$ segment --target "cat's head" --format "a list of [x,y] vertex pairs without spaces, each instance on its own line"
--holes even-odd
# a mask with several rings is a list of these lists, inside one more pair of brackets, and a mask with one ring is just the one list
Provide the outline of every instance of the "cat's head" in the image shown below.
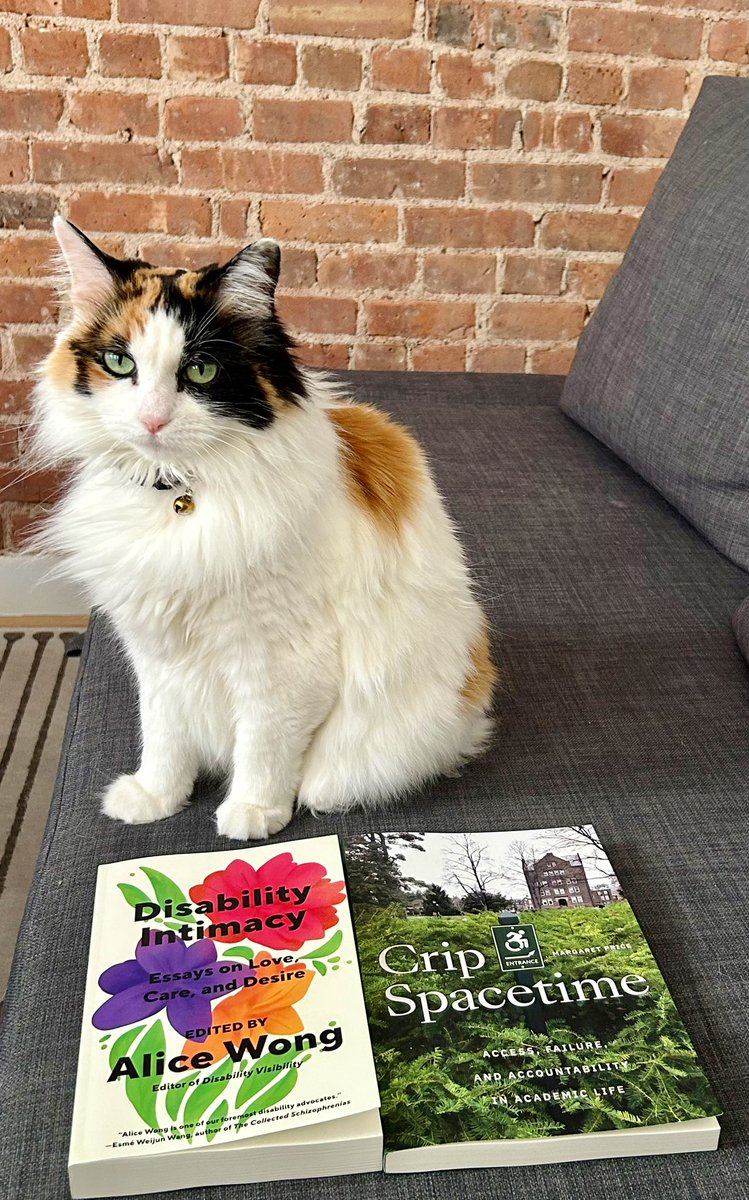
[[280,267],[280,249],[272,239],[262,239],[248,246],[223,266],[212,264],[198,270],[155,267],[141,260],[119,259],[105,253],[72,224],[56,216],[54,226],[60,249],[72,314],[41,369],[42,414],[49,445],[78,460],[117,461],[146,477],[158,469],[189,475],[212,448],[220,461],[220,446],[249,432],[266,430],[285,407],[297,405],[305,393],[304,378],[291,353],[292,344],[275,314],[274,295]]

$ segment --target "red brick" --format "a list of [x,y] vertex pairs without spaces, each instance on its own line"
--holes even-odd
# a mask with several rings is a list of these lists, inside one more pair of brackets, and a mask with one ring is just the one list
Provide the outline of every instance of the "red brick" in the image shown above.
[[362,62],[360,51],[319,45],[303,47],[303,69],[305,80],[310,86],[336,90],[350,91],[359,89],[361,81]]
[[261,220],[263,233],[284,240],[306,240],[337,243],[356,242],[393,242],[398,238],[397,209],[392,205],[356,203],[341,204],[319,203],[312,205],[294,201],[264,200],[261,205]]
[[663,170],[662,166],[641,169],[621,168],[613,169],[609,178],[608,200],[611,205],[618,206],[631,206],[644,207],[650,198]]
[[527,113],[523,121],[522,132],[523,149],[527,151],[542,148],[553,147],[555,139],[555,126],[556,120],[554,112],[549,110],[533,110]]
[[749,20],[743,19],[718,21],[711,31],[709,43],[709,55],[714,60],[745,64],[749,62]]
[[128,232],[155,232],[194,237],[211,235],[211,206],[208,200],[200,197],[171,194],[161,195],[96,191],[80,193],[70,202],[70,219],[80,227],[91,230],[109,230]]
[[352,38],[400,39],[409,37],[414,27],[415,0],[316,0],[270,0],[270,21],[273,32]]
[[52,237],[31,237],[21,234],[0,241],[0,274],[17,277],[28,277],[49,276],[53,271],[52,261],[57,249],[56,240]]
[[396,291],[409,285],[416,277],[416,258],[412,251],[400,251],[396,253],[389,253],[362,251],[334,251],[324,255],[319,261],[317,278],[321,286],[337,289],[357,291],[361,289]]
[[182,152],[183,184],[190,188],[225,188],[231,192],[288,193],[320,193],[324,188],[321,157],[316,154],[298,154],[276,149],[212,149],[187,149]]
[[62,112],[63,102],[63,94],[57,91],[38,90],[18,91],[5,90],[0,92],[0,126],[4,130],[17,130],[26,132],[49,131],[55,129]]
[[687,72],[683,67],[675,66],[643,67],[632,67],[628,97],[629,107],[641,109],[682,109],[687,85]]
[[8,29],[0,28],[0,70],[6,71],[11,69],[12,65],[12,52],[10,34]]
[[7,184],[17,184],[28,179],[29,175],[28,162],[28,146],[15,140],[11,141],[0,141],[0,183]]
[[593,136],[593,123],[590,113],[586,112],[578,113],[561,113],[555,118],[554,137],[554,144],[557,149],[582,153],[588,152],[592,148]]
[[244,131],[244,121],[240,101],[234,98],[222,97],[181,96],[169,99],[166,104],[166,136],[182,141],[210,141],[236,137]]
[[52,288],[27,284],[15,284],[1,283],[0,288],[0,311],[6,324],[44,323],[53,319],[56,314],[56,293]]
[[111,14],[111,7],[110,0],[62,0],[62,11],[64,16],[69,17],[86,18],[100,20],[108,20]]
[[167,238],[152,238],[140,242],[137,253],[143,260],[165,267],[184,267],[190,269],[198,269],[214,262],[226,262],[238,252],[246,242],[246,237],[238,242],[225,241],[217,244],[213,240],[206,242],[190,242],[172,240]]
[[570,100],[577,103],[598,105],[605,104],[615,104],[621,99],[624,90],[623,73],[620,67],[608,64],[579,62],[574,61],[569,64],[568,74],[567,93]]
[[396,144],[424,144],[429,141],[431,112],[429,106],[384,104],[373,104],[368,106],[365,119],[365,125],[361,140],[365,143]]
[[579,51],[640,56],[650,54],[660,57],[679,59],[694,59],[699,57],[702,33],[702,20],[696,16],[681,17],[659,13],[626,11],[602,8],[598,6],[581,8],[573,5],[570,12],[569,49]]
[[430,89],[430,54],[427,49],[381,45],[375,48],[372,55],[371,81],[373,89],[416,93],[428,93]]
[[224,36],[184,36],[174,35],[169,37],[167,49],[168,61],[168,73],[170,77],[178,79],[220,80],[228,77],[228,39]]
[[19,451],[18,436],[18,430],[16,426],[0,425],[0,462],[5,463],[12,463],[18,456]]
[[519,255],[508,255],[506,259],[502,292],[508,294],[543,295],[559,294],[561,290],[564,261],[562,257],[535,257]]
[[465,301],[413,301],[389,299],[365,300],[367,332],[372,335],[415,337],[419,338],[432,337],[457,339],[473,336],[475,320],[475,308],[473,304]]
[[0,11],[5,12],[19,13],[25,16],[33,15],[52,16],[59,15],[60,7],[60,0],[0,0]]
[[573,202],[579,204],[595,204],[600,200],[602,183],[602,166],[594,164],[585,164],[475,163],[474,168],[474,194],[477,200],[499,203],[509,200],[525,201],[529,203],[556,203]]
[[40,142],[32,146],[32,161],[35,180],[40,182],[53,183],[67,182],[132,183],[142,186],[151,183],[164,185],[176,183],[176,170],[169,157],[154,146],[134,143],[92,143]]
[[467,4],[457,3],[452,0],[430,5],[433,9],[430,22],[430,35],[436,41],[459,47],[472,48],[476,46],[478,23],[474,18],[473,8]]
[[70,105],[70,119],[73,125],[88,132],[104,134],[115,134],[125,130],[137,135],[152,136],[158,133],[159,123],[158,100],[157,96],[137,95],[130,93],[115,93],[98,91],[73,96]]
[[362,370],[393,371],[406,369],[407,363],[405,343],[398,341],[368,341],[354,345],[351,364],[353,369]]
[[510,301],[500,300],[493,307],[491,315],[491,329],[494,334],[523,340],[554,341],[576,337],[582,330],[586,314],[585,303],[564,300],[554,301]]
[[22,376],[35,371],[40,362],[51,350],[54,340],[53,335],[27,331],[16,330],[12,336],[13,354],[17,371]]
[[513,134],[521,115],[519,110],[513,109],[471,107],[473,108],[441,108],[434,112],[434,145],[456,149],[507,148],[511,146]]
[[647,116],[625,116],[605,115],[601,122],[601,143],[604,153],[626,157],[645,157],[668,158],[672,152],[684,124],[684,119],[673,117]]
[[297,75],[296,46],[290,42],[258,41],[240,38],[236,42],[237,77],[240,82],[254,84],[271,84],[290,85],[294,83]]
[[588,251],[623,251],[627,246],[639,220],[634,216],[596,212],[556,212],[544,217],[541,227],[541,244],[546,247]]
[[485,373],[523,373],[526,353],[523,347],[499,345],[475,347],[473,357],[472,370]]
[[18,467],[2,466],[0,470],[0,491],[3,501],[40,502],[47,502],[55,499],[59,491],[63,477],[60,472],[44,470],[28,474],[23,470],[19,475]]
[[214,0],[190,0],[189,4],[183,0],[119,0],[119,20],[123,23],[131,23],[225,27],[248,29],[254,27],[260,0],[224,0],[218,9]]
[[351,159],[338,161],[333,168],[333,185],[341,195],[360,197],[391,198],[395,197],[451,199],[459,199],[465,192],[465,168],[463,163],[455,161],[414,160],[395,158],[381,159]]
[[487,294],[495,291],[496,261],[494,255],[450,254],[441,254],[427,255],[424,260],[424,286],[428,292],[463,294]]
[[288,288],[309,288],[315,285],[316,279],[316,257],[314,251],[293,247],[284,247],[281,263],[280,286]]
[[489,32],[490,44],[494,49],[517,48],[540,51],[549,51],[558,49],[564,26],[564,14],[559,9],[553,8],[544,9],[522,4],[492,6],[489,13]]
[[271,142],[348,142],[351,136],[353,120],[352,104],[348,101],[336,100],[291,100],[260,98],[254,102],[254,131],[256,139]]
[[487,210],[476,208],[459,208],[452,206],[447,208],[419,208],[406,210],[406,241],[412,245],[432,245],[468,248],[493,248],[499,246],[529,246],[533,243],[534,225],[530,212],[515,210]]
[[112,77],[136,77],[159,78],[161,74],[161,60],[159,38],[151,34],[137,34],[103,33],[100,42],[99,51],[102,74]]
[[352,299],[323,297],[316,293],[304,294],[286,294],[277,296],[277,307],[282,321],[292,329],[304,333],[352,333],[356,332],[357,310],[357,302]]
[[509,70],[505,78],[505,88],[514,97],[544,101],[551,101],[559,96],[562,80],[562,67],[560,63],[544,60],[516,62]]
[[346,343],[318,343],[312,344],[299,341],[294,353],[295,358],[301,363],[307,366],[328,369],[346,369],[349,365],[349,360],[351,349],[350,345]]
[[36,189],[32,191],[8,190],[0,192],[0,228],[19,228],[48,230],[58,206],[58,200],[54,193]]
[[22,550],[26,544],[29,536],[37,525],[45,510],[35,509],[30,507],[24,508],[16,507],[5,510],[5,532],[4,543],[6,548],[10,550]]
[[609,283],[619,266],[619,261],[600,261],[582,260],[571,262],[568,267],[567,278],[567,291],[592,299],[599,299],[604,293]]
[[56,75],[67,77],[86,75],[89,60],[85,33],[79,30],[35,28],[31,27],[21,30],[21,41],[25,67],[31,74]]
[[412,369],[421,371],[442,372],[463,372],[465,369],[466,345],[445,345],[426,343],[414,347],[412,351]]
[[247,236],[248,200],[232,198],[221,200],[220,205],[220,232],[222,236],[234,240],[243,240]]
[[569,373],[576,351],[576,345],[571,346],[560,346],[548,348],[536,348],[531,351],[531,372],[538,374],[565,375]]
[[0,414],[28,414],[31,407],[31,397],[34,384],[29,379],[24,380],[0,380]]
[[493,94],[495,83],[495,65],[493,59],[483,56],[479,57],[468,54],[455,53],[440,56],[437,63],[437,73],[440,84],[448,97],[456,99],[488,98]]

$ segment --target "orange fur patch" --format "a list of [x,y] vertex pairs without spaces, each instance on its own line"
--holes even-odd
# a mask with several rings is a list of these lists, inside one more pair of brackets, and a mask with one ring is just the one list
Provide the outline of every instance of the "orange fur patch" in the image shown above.
[[77,370],[75,357],[66,341],[59,345],[55,346],[43,364],[44,373],[54,386],[62,391],[72,389],[75,383]]
[[335,428],[342,446],[342,460],[350,498],[377,523],[396,535],[415,506],[424,476],[424,465],[420,449],[408,431],[378,411],[367,406],[354,404],[328,410],[328,415]]
[[497,673],[490,657],[490,649],[487,628],[483,622],[481,631],[471,650],[471,667],[461,690],[461,695],[470,707],[480,709],[485,709],[489,706],[496,681]]

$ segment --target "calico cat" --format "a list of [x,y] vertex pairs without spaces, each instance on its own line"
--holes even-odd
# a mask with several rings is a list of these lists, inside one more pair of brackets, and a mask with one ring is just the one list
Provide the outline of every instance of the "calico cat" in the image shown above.
[[273,304],[281,252],[270,238],[250,244],[225,265],[196,270],[166,269],[107,255],[74,226],[58,217],[54,225],[66,268],[70,316],[41,370],[35,396],[39,460],[73,463],[72,483],[38,537],[35,547],[54,551],[115,625],[137,677],[142,737],[141,766],[111,782],[102,795],[102,812],[129,823],[165,819],[185,807],[201,768],[226,772],[229,787],[216,815],[220,835],[244,841],[272,836],[290,821],[295,801],[318,813],[386,800],[477,754],[487,742],[493,678],[484,616],[474,596],[460,546],[419,446],[405,429],[370,407],[346,402],[326,378],[299,366]]

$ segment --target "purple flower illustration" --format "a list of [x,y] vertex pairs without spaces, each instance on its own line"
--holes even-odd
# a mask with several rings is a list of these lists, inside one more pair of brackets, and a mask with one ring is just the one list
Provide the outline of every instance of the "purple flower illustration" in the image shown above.
[[[233,991],[243,987],[245,976],[256,973],[246,966],[226,976],[217,976],[215,968],[196,981],[194,975],[185,977],[185,972],[205,971],[217,962],[216,944],[207,939],[188,945],[180,939],[172,943],[143,947],[139,942],[135,951],[135,958],[114,965],[103,972],[99,979],[99,986],[111,995],[95,1012],[91,1022],[97,1029],[108,1030],[131,1024],[154,1015],[165,1007],[168,1021],[175,1030],[184,1036],[190,1031],[207,1028],[211,1023],[211,996],[200,994],[204,985],[223,979],[235,981]],[[166,978],[167,982],[152,982],[151,975]],[[199,1042],[205,1041],[207,1033],[192,1039]],[[225,993],[217,993],[212,999],[221,999]]]

